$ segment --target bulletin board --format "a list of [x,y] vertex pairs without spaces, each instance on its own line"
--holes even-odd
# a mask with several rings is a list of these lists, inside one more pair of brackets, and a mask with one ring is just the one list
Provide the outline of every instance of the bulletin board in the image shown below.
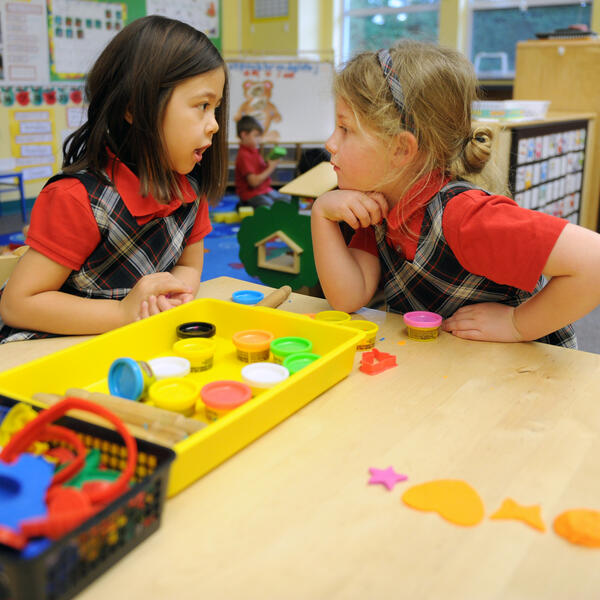
[[228,62],[230,81],[230,110],[229,139],[231,143],[237,142],[236,123],[243,114],[253,115],[261,124],[264,130],[263,141],[268,142],[302,143],[307,142],[324,142],[334,129],[334,102],[332,93],[333,65],[326,62],[296,61],[274,60],[276,61]]
[[[62,145],[65,138],[86,120],[83,94],[84,77],[103,48],[128,23],[147,14],[158,14],[183,21],[206,33],[217,48],[221,49],[221,0],[0,0],[0,172],[23,172],[28,197],[36,196],[45,180],[60,169],[62,161]],[[6,195],[2,199],[12,199]]]

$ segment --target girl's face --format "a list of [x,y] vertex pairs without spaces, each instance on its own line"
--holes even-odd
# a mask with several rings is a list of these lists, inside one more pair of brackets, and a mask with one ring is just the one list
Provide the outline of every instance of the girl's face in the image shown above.
[[336,128],[326,143],[326,148],[331,154],[331,162],[337,174],[339,188],[363,191],[381,191],[382,183],[389,180],[389,152],[382,141],[366,129],[364,125],[360,127],[353,112],[345,101],[340,98],[336,101]]
[[191,172],[196,163],[201,162],[203,153],[211,146],[213,136],[219,129],[214,112],[221,102],[226,75],[221,67],[216,69],[187,79],[174,88],[165,110],[162,127],[162,131],[170,167],[179,174],[186,174]]

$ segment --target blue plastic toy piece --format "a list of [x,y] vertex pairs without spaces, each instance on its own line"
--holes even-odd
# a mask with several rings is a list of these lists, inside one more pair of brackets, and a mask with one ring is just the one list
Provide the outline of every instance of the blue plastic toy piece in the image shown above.
[[264,294],[260,291],[248,290],[240,290],[232,293],[232,298],[234,302],[249,305],[253,305],[257,303],[264,298]]
[[45,501],[46,493],[54,474],[54,465],[41,456],[24,453],[17,458],[13,463],[6,463],[0,460],[0,525],[18,531],[20,522],[29,518],[46,516],[48,511]]

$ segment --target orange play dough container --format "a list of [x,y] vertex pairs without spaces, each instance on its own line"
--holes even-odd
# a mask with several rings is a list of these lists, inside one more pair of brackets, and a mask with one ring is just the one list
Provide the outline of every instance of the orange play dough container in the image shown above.
[[244,330],[236,332],[232,337],[233,343],[237,351],[237,356],[240,361],[248,363],[261,362],[268,361],[270,354],[270,343],[274,340],[274,336],[270,331],[256,329],[254,330]]

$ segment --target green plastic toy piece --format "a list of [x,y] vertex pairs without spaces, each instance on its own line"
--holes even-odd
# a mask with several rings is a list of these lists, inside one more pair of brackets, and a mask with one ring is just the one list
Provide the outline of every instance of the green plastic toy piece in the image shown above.
[[274,146],[269,153],[267,158],[270,160],[278,159],[286,155],[288,151],[284,148],[280,146]]

